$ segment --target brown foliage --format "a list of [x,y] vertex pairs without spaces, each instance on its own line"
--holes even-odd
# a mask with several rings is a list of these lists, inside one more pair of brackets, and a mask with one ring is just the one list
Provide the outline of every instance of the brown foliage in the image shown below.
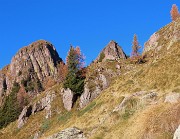
[[132,56],[131,59],[131,63],[134,64],[142,64],[146,62],[145,57],[143,56]]
[[58,67],[59,80],[60,82],[64,81],[67,74],[67,66],[62,62],[61,62]]
[[17,95],[17,100],[20,107],[21,108],[22,108],[27,105],[30,101],[30,98],[26,92],[24,87],[21,87]]
[[173,21],[177,19],[180,15],[179,10],[178,12],[178,8],[175,3],[174,5],[173,3],[172,8],[170,12],[171,16],[171,17]]
[[[74,52],[74,55],[76,55],[76,59],[78,63],[77,62],[78,68],[80,71],[84,66],[85,65],[84,61],[85,57],[82,53],[79,46],[76,46],[75,49],[72,45],[70,49],[71,50],[75,51]],[[70,56],[70,51],[69,51],[66,58],[66,63],[68,66],[69,59],[68,61],[69,54]]]

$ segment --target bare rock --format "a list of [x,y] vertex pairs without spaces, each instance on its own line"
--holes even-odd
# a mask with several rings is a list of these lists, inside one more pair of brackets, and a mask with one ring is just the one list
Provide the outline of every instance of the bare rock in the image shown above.
[[173,139],[180,139],[180,125],[176,130],[174,134],[174,135]]
[[46,138],[49,139],[87,139],[84,134],[81,130],[75,127],[71,128],[68,128],[64,130],[60,131],[60,132]]
[[[97,61],[97,63],[100,59],[100,57],[102,61],[104,61],[108,59],[109,60],[117,60],[121,58],[124,59],[128,58],[127,57],[126,55],[120,46],[114,41],[110,41],[108,45],[102,50],[98,57],[95,61]],[[103,57],[102,55],[103,53]]]
[[161,50],[162,48],[166,48],[167,49],[166,51],[175,43],[179,41],[180,39],[180,19],[177,20],[172,22],[166,26],[162,28],[157,32],[153,34],[150,38],[144,45],[144,49],[143,53],[146,53],[150,51],[157,52]]
[[[7,66],[0,71],[0,100],[2,95],[4,85],[6,85],[6,94],[8,95],[11,90],[13,86],[14,81],[15,81],[21,85],[23,81],[24,82],[23,86],[26,88],[26,92],[30,93],[31,94],[36,94],[40,91],[42,91],[43,90],[39,90],[40,86],[46,85],[46,81],[50,78],[55,81],[59,80],[58,79],[58,64],[63,61],[62,60],[59,56],[56,50],[52,44],[44,40],[39,40],[19,50],[14,57],[13,57],[9,66]],[[28,85],[29,87],[31,83],[31,89],[28,89]]]
[[165,101],[163,102],[168,103],[177,103],[180,99],[180,94],[178,93],[172,93],[168,94],[165,98]]
[[55,92],[46,92],[47,94],[46,96],[33,104],[31,104],[27,106],[25,106],[20,115],[18,119],[18,128],[21,128],[26,122],[30,115],[34,115],[36,113],[45,109],[46,114],[45,117],[46,118],[50,118],[51,116],[51,104],[55,97],[56,97]]
[[86,84],[84,88],[84,92],[83,93],[80,97],[80,101],[79,104],[80,108],[82,108],[86,106],[87,105],[98,96],[99,96],[100,92],[101,94],[102,89],[99,88],[101,87],[97,86],[99,85],[95,86],[95,89],[93,91],[89,89],[88,85]]
[[73,105],[73,101],[74,93],[68,88],[69,89],[64,89],[63,92],[63,100],[64,108],[68,111],[70,111],[71,110]]
[[21,128],[26,122],[28,118],[32,113],[32,106],[27,107],[29,106],[25,106],[20,115],[17,122],[18,126],[18,128]]
[[158,45],[159,34],[158,33],[154,33],[146,43],[145,42],[144,52],[146,52],[152,49],[155,49]]

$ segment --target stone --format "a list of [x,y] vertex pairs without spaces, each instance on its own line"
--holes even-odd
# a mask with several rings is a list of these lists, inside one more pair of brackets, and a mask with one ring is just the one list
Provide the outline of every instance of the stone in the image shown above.
[[40,111],[44,110],[45,108],[45,114],[46,112],[45,117],[46,119],[51,117],[51,104],[55,97],[56,97],[55,92],[50,92],[49,91],[45,92],[46,94],[46,96],[33,104],[31,104],[27,106],[25,106],[20,115],[17,122],[18,128],[20,128],[25,124],[28,119],[30,115],[33,115]]
[[121,66],[117,64],[116,67],[116,69],[120,69],[121,67]]
[[75,127],[71,127],[73,128],[68,128],[64,130],[60,131],[60,132],[46,138],[47,139],[87,139],[84,134],[81,130]]
[[172,93],[168,94],[165,98],[165,101],[163,102],[168,103],[173,103],[171,104],[175,103],[179,103],[178,102],[180,99],[180,94],[178,93]]
[[64,108],[68,111],[70,111],[72,109],[73,105],[73,101],[74,93],[68,88],[69,89],[64,89],[63,92],[63,100]]
[[179,126],[176,130],[174,134],[174,135],[173,139],[180,139],[180,124]]
[[100,74],[99,75],[99,80],[102,81],[103,89],[107,88],[108,86],[108,82],[105,76],[106,75]]
[[27,107],[29,106],[25,106],[20,115],[18,119],[17,124],[18,128],[21,128],[26,122],[29,116],[31,115],[32,111],[32,106]]
[[96,86],[94,91],[90,91],[87,85],[87,83],[84,88],[84,91],[80,97],[80,101],[79,104],[80,108],[82,108],[86,106],[93,100],[99,96],[99,95],[102,91],[102,89],[100,89],[100,87],[98,85]]

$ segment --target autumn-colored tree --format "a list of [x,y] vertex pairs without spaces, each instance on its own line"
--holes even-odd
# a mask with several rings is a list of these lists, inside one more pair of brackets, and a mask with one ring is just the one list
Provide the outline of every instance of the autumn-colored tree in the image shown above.
[[138,56],[139,56],[139,52],[140,46],[138,41],[137,36],[138,35],[134,34],[132,45],[132,50],[131,57]]
[[59,66],[58,67],[59,81],[61,82],[65,80],[67,73],[67,66],[64,62],[60,62]]
[[84,70],[82,70],[84,66],[84,57],[81,52],[79,47],[73,48],[75,47],[71,46],[69,51],[68,54],[67,59],[66,57],[67,73],[66,78],[64,82],[64,88],[68,88],[72,90],[75,94],[81,94],[83,92],[84,86],[84,82],[85,76],[84,78],[83,73],[82,71]]
[[30,101],[30,96],[29,98],[28,94],[23,86],[21,86],[17,94],[17,101],[20,107],[21,110],[24,106],[26,106]]
[[175,3],[174,5],[173,3],[172,8],[170,12],[171,16],[171,17],[173,21],[177,19],[180,15],[179,10],[178,12],[178,8]]

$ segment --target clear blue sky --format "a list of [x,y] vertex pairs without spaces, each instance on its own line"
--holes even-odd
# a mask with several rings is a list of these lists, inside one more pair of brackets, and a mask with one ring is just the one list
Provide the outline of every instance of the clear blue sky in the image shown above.
[[56,48],[61,58],[65,59],[67,53],[71,44],[75,46],[79,45],[86,57],[86,63],[88,64],[95,59],[104,46],[111,40],[117,41],[124,50],[127,55],[129,55],[131,51],[131,45],[134,32],[137,34],[141,47],[146,42],[153,33],[171,21],[170,16],[170,10],[173,3],[180,7],[180,0],[0,0],[0,68],[10,63],[11,59],[21,47],[26,46],[36,40],[43,39],[50,41]]

